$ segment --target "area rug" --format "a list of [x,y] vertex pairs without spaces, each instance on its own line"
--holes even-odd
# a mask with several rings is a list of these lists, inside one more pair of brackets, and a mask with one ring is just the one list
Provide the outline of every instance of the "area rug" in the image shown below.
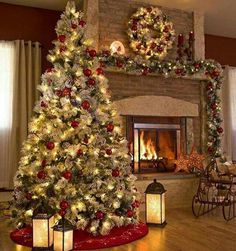
[[[132,242],[141,238],[148,234],[148,228],[146,224],[141,222],[135,225],[129,225],[124,227],[116,228],[112,229],[109,235],[103,236],[94,236],[85,231],[79,230],[74,231],[74,250],[90,250],[106,248],[122,245]],[[18,244],[29,247],[32,247],[32,227],[29,226],[22,229],[11,232],[10,236],[13,241]]]

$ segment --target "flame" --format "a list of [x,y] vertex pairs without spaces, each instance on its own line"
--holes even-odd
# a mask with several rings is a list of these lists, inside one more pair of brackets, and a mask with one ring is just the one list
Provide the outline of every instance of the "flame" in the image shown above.
[[157,158],[157,154],[155,148],[155,144],[150,137],[149,139],[148,139],[145,145],[144,136],[144,131],[141,131],[140,136],[140,153],[141,159],[146,160],[158,159]]
[[175,159],[175,151],[174,151],[172,146],[173,144],[173,134],[170,133],[172,132],[166,131],[161,131],[163,132],[159,132],[158,136],[159,142],[159,149],[160,147],[159,155],[165,157],[169,159]]

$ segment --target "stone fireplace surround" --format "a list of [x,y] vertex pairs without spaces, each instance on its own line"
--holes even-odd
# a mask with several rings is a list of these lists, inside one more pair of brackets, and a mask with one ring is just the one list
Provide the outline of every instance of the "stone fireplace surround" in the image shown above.
[[[134,111],[151,115],[155,114],[162,114],[164,108],[171,114],[177,116],[182,116],[180,109],[189,115],[189,126],[192,126],[192,140],[199,151],[204,151],[205,141],[205,112],[204,89],[199,79],[179,79],[165,78],[157,76],[137,76],[110,70],[106,70],[106,76],[108,79],[113,101],[117,103],[118,109],[122,109],[128,101],[133,103],[133,107],[129,102],[129,112]],[[126,33],[127,27],[127,22],[136,9],[142,6],[156,5],[155,0],[122,0],[118,1],[110,0],[84,0],[84,10],[88,24],[87,37],[94,39],[94,46],[97,50],[108,49],[111,43],[116,40],[120,41],[125,45],[126,55],[134,55],[129,46],[128,38]],[[170,176],[165,174],[147,175],[137,176],[136,186],[143,195],[146,187],[155,176],[167,189],[166,203],[167,209],[176,207],[191,206],[192,198],[197,186],[197,179],[192,175],[175,174]],[[204,59],[205,54],[204,35],[204,17],[202,13],[196,12],[190,12],[158,6],[167,14],[174,23],[176,34],[188,32],[193,29],[195,35],[194,54],[194,59]],[[173,48],[167,56],[167,60],[176,58],[176,43]],[[125,116],[122,116],[123,126],[125,126]],[[141,210],[145,210],[142,204]]]
[[[126,116],[136,116],[171,117],[186,118],[187,131],[189,132],[187,146],[187,152],[190,152],[193,145],[197,147],[201,152],[201,126],[202,121],[201,86],[201,82],[197,79],[185,79],[179,78],[177,79],[165,78],[157,76],[142,76],[132,75],[120,72],[115,72],[107,70],[106,75],[109,81],[109,85],[113,100],[121,117],[122,125],[125,135],[126,121]],[[141,201],[144,201],[144,192],[147,185],[155,178],[161,182],[168,191],[166,198],[167,208],[174,208],[178,207],[191,206],[191,200],[197,188],[197,179],[194,175],[179,173],[166,174],[157,173],[153,174],[136,174],[137,180],[136,185],[143,197]],[[141,207],[141,211],[144,210],[144,203]]]

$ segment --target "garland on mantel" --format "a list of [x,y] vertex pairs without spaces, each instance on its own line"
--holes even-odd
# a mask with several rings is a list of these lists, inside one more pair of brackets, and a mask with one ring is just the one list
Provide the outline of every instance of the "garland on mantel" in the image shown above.
[[103,51],[99,56],[102,67],[110,67],[122,71],[133,74],[145,75],[152,74],[157,74],[166,77],[172,77],[176,78],[183,77],[192,77],[196,75],[204,76],[202,78],[206,85],[206,95],[207,123],[208,137],[206,149],[209,154],[215,157],[221,156],[221,136],[223,132],[221,125],[222,121],[221,114],[221,102],[219,93],[223,80],[223,71],[220,64],[213,60],[200,60],[184,62],[176,61],[168,61],[146,60],[139,56],[132,58],[115,54],[111,55],[109,51]]

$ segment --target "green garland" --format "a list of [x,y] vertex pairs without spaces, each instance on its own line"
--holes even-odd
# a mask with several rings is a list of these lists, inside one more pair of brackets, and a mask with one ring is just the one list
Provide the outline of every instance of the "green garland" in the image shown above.
[[208,136],[206,150],[209,154],[215,157],[221,156],[221,136],[223,132],[221,125],[222,121],[221,114],[221,102],[219,93],[223,80],[223,72],[220,64],[213,60],[200,60],[187,62],[173,61],[146,60],[139,56],[132,58],[115,54],[111,56],[109,51],[103,51],[99,56],[101,65],[105,67],[112,67],[123,72],[142,75],[157,74],[166,77],[173,77],[177,78],[191,76],[198,74],[204,75],[204,80],[206,88],[206,96],[207,124]]

